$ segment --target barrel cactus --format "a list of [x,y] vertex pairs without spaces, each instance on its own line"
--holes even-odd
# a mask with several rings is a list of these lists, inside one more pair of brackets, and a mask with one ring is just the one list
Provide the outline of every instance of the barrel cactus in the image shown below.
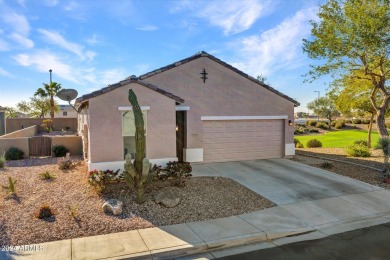
[[135,191],[136,195],[136,202],[140,204],[145,201],[144,195],[145,187],[151,183],[153,179],[153,173],[151,164],[147,158],[145,158],[145,142],[146,144],[145,135],[144,122],[142,112],[137,100],[136,95],[131,88],[129,91],[128,99],[132,106],[135,120],[135,125],[136,129],[135,133],[136,151],[134,165],[131,161],[131,156],[132,155],[128,154],[124,157],[126,161],[124,167],[124,177],[127,184]]

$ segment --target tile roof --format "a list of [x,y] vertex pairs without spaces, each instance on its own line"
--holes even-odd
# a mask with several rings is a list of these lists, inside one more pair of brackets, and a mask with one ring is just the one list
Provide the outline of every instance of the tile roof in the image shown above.
[[202,57],[206,57],[222,65],[231,70],[252,81],[259,85],[280,96],[292,102],[296,107],[300,105],[300,103],[294,99],[280,92],[273,88],[268,85],[261,82],[255,78],[243,72],[229,64],[204,51],[200,51],[194,55],[166,66],[160,68],[147,73],[140,76],[138,77],[142,80],[147,79],[147,78],[152,76],[179,66],[184,64]]
[[113,84],[101,89],[88,94],[86,94],[76,99],[76,106],[80,107],[82,103],[90,99],[111,91],[124,85],[132,83],[137,83],[146,87],[161,94],[173,99],[177,102],[180,103],[184,103],[184,99],[183,99],[152,84],[143,81],[133,75],[117,83]]

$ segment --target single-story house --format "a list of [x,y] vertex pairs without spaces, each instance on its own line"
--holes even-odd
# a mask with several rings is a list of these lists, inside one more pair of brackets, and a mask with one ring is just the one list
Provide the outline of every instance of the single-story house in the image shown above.
[[174,160],[190,162],[216,162],[249,160],[269,158],[280,158],[294,155],[295,151],[293,136],[294,107],[299,106],[298,102],[213,56],[203,51],[190,57],[137,77],[131,76],[124,80],[78,98],[75,103],[79,110],[79,131],[82,136],[85,155],[88,160],[89,169],[114,169],[123,168],[125,153],[135,154],[135,129],[132,108],[128,100],[128,90],[133,89],[143,112],[146,124],[146,157],[151,159],[152,163],[161,164]]

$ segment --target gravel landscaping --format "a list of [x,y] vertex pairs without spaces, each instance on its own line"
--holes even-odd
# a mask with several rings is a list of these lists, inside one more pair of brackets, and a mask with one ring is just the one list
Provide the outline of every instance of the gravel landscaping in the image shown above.
[[[373,150],[372,156],[363,158],[351,157],[346,156],[343,148],[307,148],[305,149],[296,149],[296,155],[291,159],[299,162],[320,168],[321,168],[321,164],[326,161],[332,164],[332,168],[327,168],[326,170],[345,176],[388,189],[390,189],[390,184],[384,183],[383,177],[381,172],[368,168],[362,166],[367,166],[379,169],[383,169],[383,156],[380,150]],[[339,162],[323,159],[318,159],[311,156],[333,159],[352,163],[354,164],[350,164]]]
[[[88,183],[86,169],[84,162],[74,157],[75,164],[72,169],[65,171],[59,170],[55,158],[20,160],[9,163],[4,171],[0,169],[0,185],[8,185],[8,175],[16,181],[16,195],[8,195],[5,190],[0,189],[0,245],[16,245],[31,244],[80,237],[98,235],[144,228],[204,220],[224,217],[241,214],[272,207],[274,204],[232,180],[219,177],[189,177],[184,188],[171,186],[170,181],[157,181],[148,190],[146,195],[147,201],[141,205],[136,204],[132,193],[124,183],[112,183],[101,195]],[[174,208],[166,208],[152,201],[158,192],[172,189],[182,200],[180,204]],[[124,201],[123,213],[117,216],[104,214],[101,207],[106,199],[114,198]],[[54,217],[46,220],[37,219],[33,214],[44,204],[50,206],[54,211]],[[40,173],[48,171],[55,175],[55,180],[40,180]]]

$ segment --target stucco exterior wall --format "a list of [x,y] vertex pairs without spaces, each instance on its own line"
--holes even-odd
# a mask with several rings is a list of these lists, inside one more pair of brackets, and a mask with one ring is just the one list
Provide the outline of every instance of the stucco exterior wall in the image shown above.
[[89,163],[100,162],[124,161],[123,156],[122,115],[122,111],[118,110],[118,107],[132,107],[128,100],[128,92],[131,87],[137,96],[140,106],[148,106],[151,108],[147,112],[147,138],[146,136],[147,148],[146,155],[148,159],[171,158],[176,158],[176,134],[175,129],[176,125],[175,102],[173,99],[167,97],[136,83],[131,83],[89,100],[89,157]]
[[0,136],[0,138],[12,138],[27,137],[31,137],[35,136],[38,132],[38,126],[36,125],[34,126],[33,126],[16,131],[11,133]]
[[[184,99],[185,103],[181,105],[191,106],[187,114],[187,148],[202,148],[203,144],[201,116],[275,116],[286,115],[289,117],[285,121],[285,144],[293,143],[293,135],[294,127],[288,125],[288,120],[293,121],[294,105],[292,102],[245,78],[226,67],[206,57],[202,57],[174,68],[152,76],[144,80],[156,85],[167,91],[172,93]],[[203,83],[200,73],[204,68],[208,74],[206,83]]]
[[63,145],[67,148],[69,149],[70,156],[71,155],[82,155],[82,137],[78,136],[55,136],[51,137],[52,141],[51,145],[53,149],[54,146]]
[[24,152],[24,158],[29,158],[29,148],[28,137],[22,137],[20,138],[1,138],[0,141],[0,152],[2,155],[4,151],[5,152],[11,147],[16,147],[20,149]]

